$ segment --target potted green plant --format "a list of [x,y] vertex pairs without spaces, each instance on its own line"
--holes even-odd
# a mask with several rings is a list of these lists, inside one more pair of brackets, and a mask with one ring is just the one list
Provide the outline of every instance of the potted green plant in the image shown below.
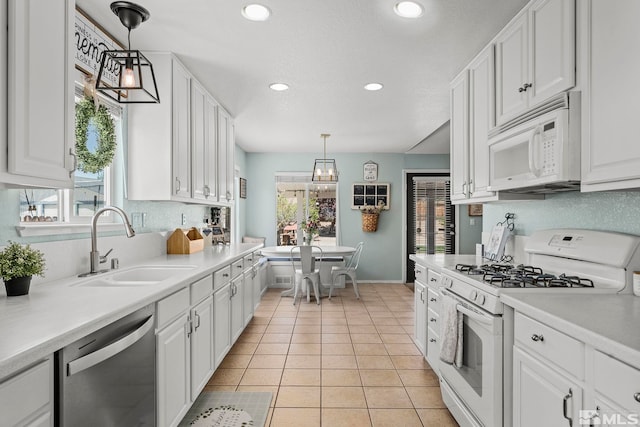
[[311,245],[315,236],[319,234],[320,224],[318,214],[314,212],[308,219],[302,222],[301,227],[305,235],[304,235],[305,244]]
[[0,276],[3,280],[5,285],[7,296],[16,296],[28,294],[32,276],[35,275],[44,276],[43,272],[45,267],[44,255],[41,251],[31,248],[28,244],[23,246],[15,242],[9,241],[7,246],[0,253]]

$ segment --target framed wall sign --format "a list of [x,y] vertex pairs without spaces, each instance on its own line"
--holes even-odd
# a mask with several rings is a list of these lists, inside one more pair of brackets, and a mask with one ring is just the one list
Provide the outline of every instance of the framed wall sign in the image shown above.
[[363,180],[369,182],[373,181],[377,181],[378,177],[378,164],[372,161],[369,161],[363,164]]
[[483,205],[481,204],[469,204],[468,207],[468,215],[471,216],[482,216],[483,214]]
[[371,206],[376,206],[381,202],[385,203],[384,210],[389,210],[390,206],[390,183],[375,183],[363,182],[361,183],[352,183],[352,209],[359,209]]

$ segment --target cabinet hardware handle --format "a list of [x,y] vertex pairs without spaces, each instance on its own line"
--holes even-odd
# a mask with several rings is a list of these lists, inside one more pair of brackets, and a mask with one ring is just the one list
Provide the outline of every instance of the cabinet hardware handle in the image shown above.
[[229,277],[229,274],[225,273],[223,273],[223,277]]
[[197,330],[200,326],[200,317],[198,313],[196,311],[195,316],[195,317],[197,321],[197,323],[195,327],[195,331],[197,331]]
[[519,89],[518,87],[518,92],[521,93],[525,91],[525,90],[527,90],[522,87],[520,87]]
[[600,407],[596,405],[595,412],[593,415],[591,415],[589,423],[589,427],[595,427],[594,420],[595,418],[599,418]]
[[208,185],[205,185],[203,191],[205,197],[209,197],[210,195],[210,190]]
[[438,300],[435,298],[430,298],[431,303],[432,302],[436,302]]
[[572,426],[572,417],[568,417],[568,400],[572,398],[573,394],[572,393],[572,389],[570,388],[568,393],[563,399],[563,415],[566,420],[567,418],[570,427]]
[[237,265],[237,269],[238,268],[242,269],[244,267],[241,265]]
[[78,156],[74,153],[72,148],[69,148],[69,156],[70,154],[73,158],[73,166],[72,170],[69,171],[69,176],[72,177],[74,173],[77,169],[78,162],[77,157]]
[[187,329],[187,338],[190,338],[193,331],[193,324],[190,318],[189,320],[188,318],[187,323],[185,326]]
[[181,183],[179,178],[177,177],[175,178],[176,182],[176,194],[178,194],[180,192],[181,188]]
[[430,277],[430,281],[432,282],[436,282],[437,280],[437,279],[432,277],[431,279]]
[[464,196],[467,196],[467,183],[468,182],[464,181],[462,187],[462,192]]
[[544,340],[544,336],[541,334],[533,334],[531,337],[532,340],[536,342],[540,341],[541,342],[545,341]]
[[634,394],[634,399],[638,402],[640,402],[640,392],[638,392]]
[[435,322],[438,320],[435,318],[430,318],[430,322]]
[[420,291],[420,301],[422,302],[426,301],[424,299],[424,291],[422,291],[424,290]]
[[528,90],[527,89],[532,87],[532,84],[530,83],[525,83],[523,87],[524,91]]
[[436,342],[436,339],[432,338],[428,340],[431,342],[434,343]]

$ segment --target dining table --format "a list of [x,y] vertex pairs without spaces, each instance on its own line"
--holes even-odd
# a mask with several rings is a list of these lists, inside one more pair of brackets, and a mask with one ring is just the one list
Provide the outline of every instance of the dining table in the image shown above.
[[[290,260],[291,256],[291,250],[296,246],[268,246],[260,249],[262,256],[269,258],[283,259]],[[328,258],[347,257],[353,255],[356,249],[355,247],[345,246],[321,246],[323,260]],[[332,280],[331,273],[331,267],[336,263],[321,262],[319,266],[321,283],[320,291],[323,297],[329,295],[322,292],[325,287],[328,287]],[[281,296],[293,296],[294,292],[294,287],[293,287],[282,292]],[[320,255],[320,250],[314,245],[312,253]]]

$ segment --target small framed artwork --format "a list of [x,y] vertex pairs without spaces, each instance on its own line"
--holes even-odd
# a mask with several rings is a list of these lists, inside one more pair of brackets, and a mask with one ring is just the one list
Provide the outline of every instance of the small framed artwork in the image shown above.
[[363,164],[363,180],[369,182],[373,181],[377,181],[378,177],[378,164],[372,161],[369,161]]
[[469,204],[468,207],[468,215],[471,216],[482,216],[483,214],[483,205],[481,204]]
[[247,182],[245,178],[239,178],[240,187],[239,190],[239,197],[245,199],[247,198],[247,190],[246,188]]
[[390,184],[386,183],[354,183],[352,186],[352,209],[361,209],[365,207],[369,207],[376,206],[381,203],[384,203],[384,210],[388,210],[390,206]]

